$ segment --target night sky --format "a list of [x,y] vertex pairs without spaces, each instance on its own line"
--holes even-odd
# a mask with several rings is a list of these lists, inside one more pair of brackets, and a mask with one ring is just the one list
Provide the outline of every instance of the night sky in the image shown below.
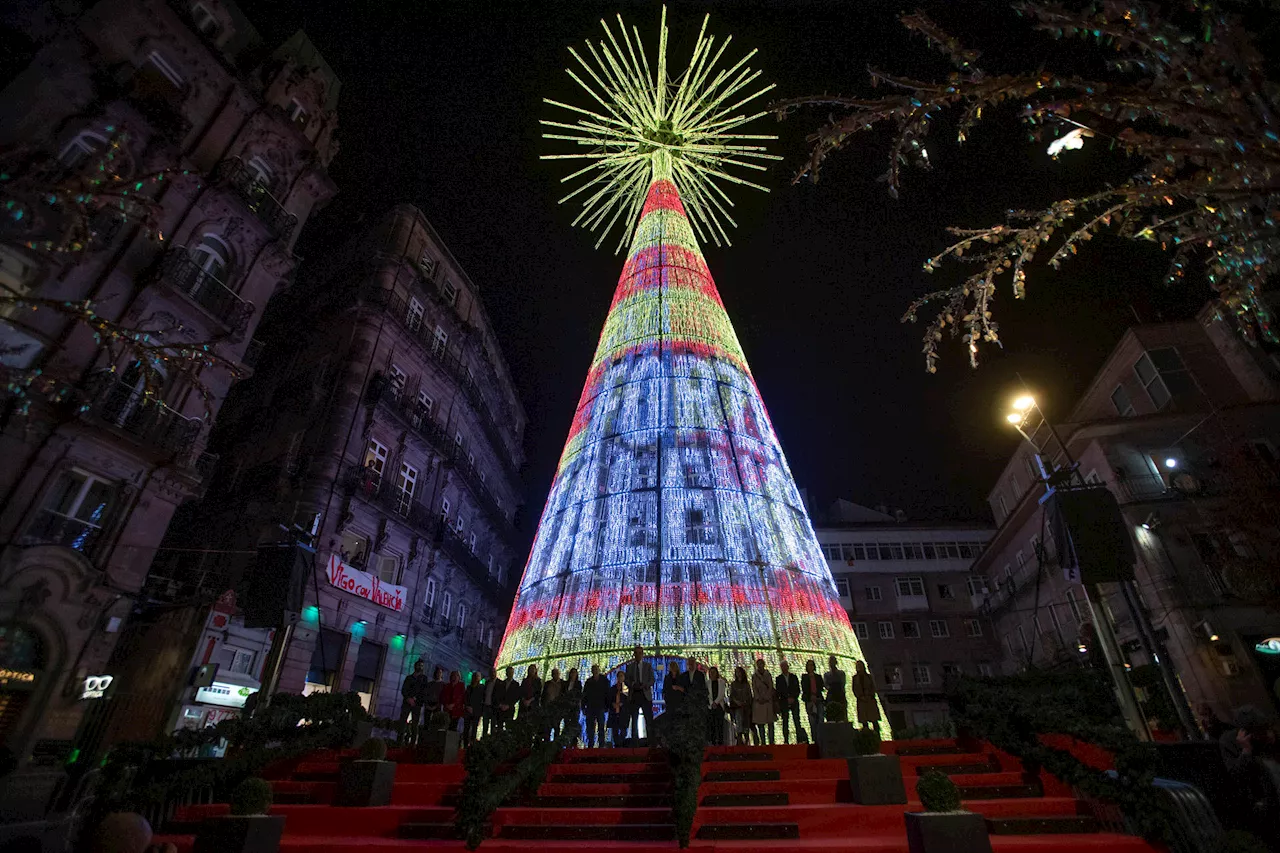
[[[1204,288],[1164,289],[1162,256],[1152,248],[1099,239],[1058,274],[1038,265],[1029,275],[1028,301],[1018,303],[1003,289],[995,306],[1005,349],[985,348],[983,367],[971,371],[961,343],[948,342],[936,376],[924,373],[920,326],[898,323],[910,299],[957,277],[959,268],[926,275],[920,262],[945,246],[947,224],[979,226],[999,221],[1005,208],[1030,206],[1093,187],[1101,176],[1121,181],[1130,166],[1098,144],[1053,161],[1006,117],[998,117],[960,147],[941,125],[927,144],[934,172],[910,171],[896,202],[875,179],[887,168],[886,135],[869,135],[830,160],[819,183],[790,184],[806,152],[804,137],[826,114],[810,110],[779,124],[769,117],[753,129],[782,136],[774,149],[787,157],[762,180],[772,192],[739,191],[734,247],[704,251],[799,484],[821,508],[837,497],[903,508],[913,520],[990,520],[984,498],[1018,438],[1002,419],[1020,372],[1052,413],[1063,417],[1135,314],[1145,321],[1188,317],[1209,295]],[[595,237],[568,226],[576,211],[556,207],[564,165],[536,157],[565,150],[541,139],[537,118],[561,118],[539,99],[582,100],[565,73],[567,46],[600,36],[599,18],[620,11],[648,40],[657,37],[658,4],[442,2],[361,4],[312,2],[244,6],[269,42],[282,40],[301,25],[343,81],[339,110],[342,150],[331,168],[341,193],[304,233],[298,254],[316,257],[358,222],[405,201],[420,206],[481,291],[529,416],[523,532],[532,536],[621,267],[622,257],[592,249]],[[735,35],[733,51],[759,47],[755,61],[783,97],[827,91],[868,93],[866,66],[915,75],[945,73],[947,65],[897,23],[898,4],[793,2],[670,3],[672,66],[683,68],[704,12],[712,12],[710,33]],[[924,3],[942,24],[989,54],[988,70],[1067,63],[1081,45],[1036,37],[998,2]]]

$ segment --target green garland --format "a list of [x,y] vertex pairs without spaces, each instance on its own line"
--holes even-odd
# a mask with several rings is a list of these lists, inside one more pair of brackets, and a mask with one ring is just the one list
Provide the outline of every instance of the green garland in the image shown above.
[[[1095,798],[1118,805],[1139,834],[1154,841],[1167,838],[1173,820],[1166,800],[1154,786],[1157,756],[1153,745],[1139,741],[1124,725],[1107,678],[1094,670],[1072,672],[1034,672],[1005,678],[961,679],[950,695],[951,713],[958,727],[1020,759],[1029,772],[1036,773],[1042,768],[1053,776]],[[1066,751],[1047,746],[1039,739],[1042,734],[1066,735],[1102,748],[1114,755],[1115,775],[1093,768]]]
[[698,803],[698,796],[702,772],[702,764],[706,743],[708,708],[700,702],[685,701],[662,716],[670,718],[665,732],[668,746],[668,758],[674,779],[673,804],[673,820],[676,826],[679,845],[682,849],[688,846]]
[[[465,774],[454,824],[469,849],[476,849],[488,835],[488,826],[492,813],[519,790],[531,795],[541,785],[548,769],[566,743],[575,742],[581,735],[578,703],[566,696],[551,705],[521,711],[518,717],[501,732],[495,732],[468,746],[464,761]],[[547,740],[547,732],[564,720],[564,728],[553,742]],[[499,775],[499,769],[519,757],[519,761],[506,772]]]

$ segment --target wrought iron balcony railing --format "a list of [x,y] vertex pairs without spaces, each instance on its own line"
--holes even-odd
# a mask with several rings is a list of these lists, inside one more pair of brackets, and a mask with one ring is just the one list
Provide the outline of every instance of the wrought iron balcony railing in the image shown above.
[[296,227],[298,220],[296,215],[289,213],[260,180],[258,175],[249,169],[239,157],[224,160],[218,167],[216,175],[218,180],[235,191],[247,206],[268,228],[277,239],[287,241]]
[[198,419],[186,417],[148,394],[137,385],[115,380],[105,374],[91,386],[91,399],[87,413],[100,422],[127,434],[140,444],[178,458],[179,464],[189,467],[197,462],[200,456],[193,451],[203,423]]
[[496,601],[500,601],[505,591],[499,588],[496,574],[491,575],[486,564],[477,557],[466,542],[446,524],[438,524],[435,542],[449,559],[465,571],[477,588]]
[[217,278],[202,268],[184,247],[177,247],[164,254],[160,269],[160,280],[188,297],[213,316],[228,329],[238,334],[243,332],[254,310],[253,304],[242,299]]

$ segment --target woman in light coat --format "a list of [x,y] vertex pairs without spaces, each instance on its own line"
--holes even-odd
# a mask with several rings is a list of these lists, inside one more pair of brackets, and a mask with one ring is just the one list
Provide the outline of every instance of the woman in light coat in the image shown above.
[[732,736],[726,732],[726,714],[729,708],[729,684],[720,674],[717,667],[711,666],[708,675],[708,689],[709,711],[707,723],[707,742],[712,745],[732,745]]
[[773,677],[767,670],[763,659],[757,659],[751,683],[753,696],[752,715],[754,745],[774,745],[774,720],[776,715],[775,700],[775,683]]

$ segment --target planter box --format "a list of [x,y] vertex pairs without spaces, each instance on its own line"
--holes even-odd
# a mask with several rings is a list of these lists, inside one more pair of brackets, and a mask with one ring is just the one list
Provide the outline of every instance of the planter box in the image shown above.
[[355,760],[342,763],[339,768],[339,780],[335,790],[334,806],[358,807],[383,806],[390,805],[396,774],[396,762],[381,760]]
[[853,747],[854,725],[849,722],[823,722],[818,725],[817,741],[821,758],[847,758],[854,757],[856,753]]
[[908,845],[910,853],[992,853],[986,821],[981,814],[965,811],[950,812],[908,812],[904,814]]
[[435,763],[450,764],[457,763],[461,740],[460,733],[452,731],[438,730],[436,731],[421,731],[418,741],[418,760],[422,763]]
[[285,817],[274,815],[255,815],[251,816],[225,816],[208,819],[202,822],[196,834],[193,851],[197,853],[277,853],[285,825]]
[[864,805],[906,804],[907,800],[899,756],[876,754],[847,758],[853,803]]

